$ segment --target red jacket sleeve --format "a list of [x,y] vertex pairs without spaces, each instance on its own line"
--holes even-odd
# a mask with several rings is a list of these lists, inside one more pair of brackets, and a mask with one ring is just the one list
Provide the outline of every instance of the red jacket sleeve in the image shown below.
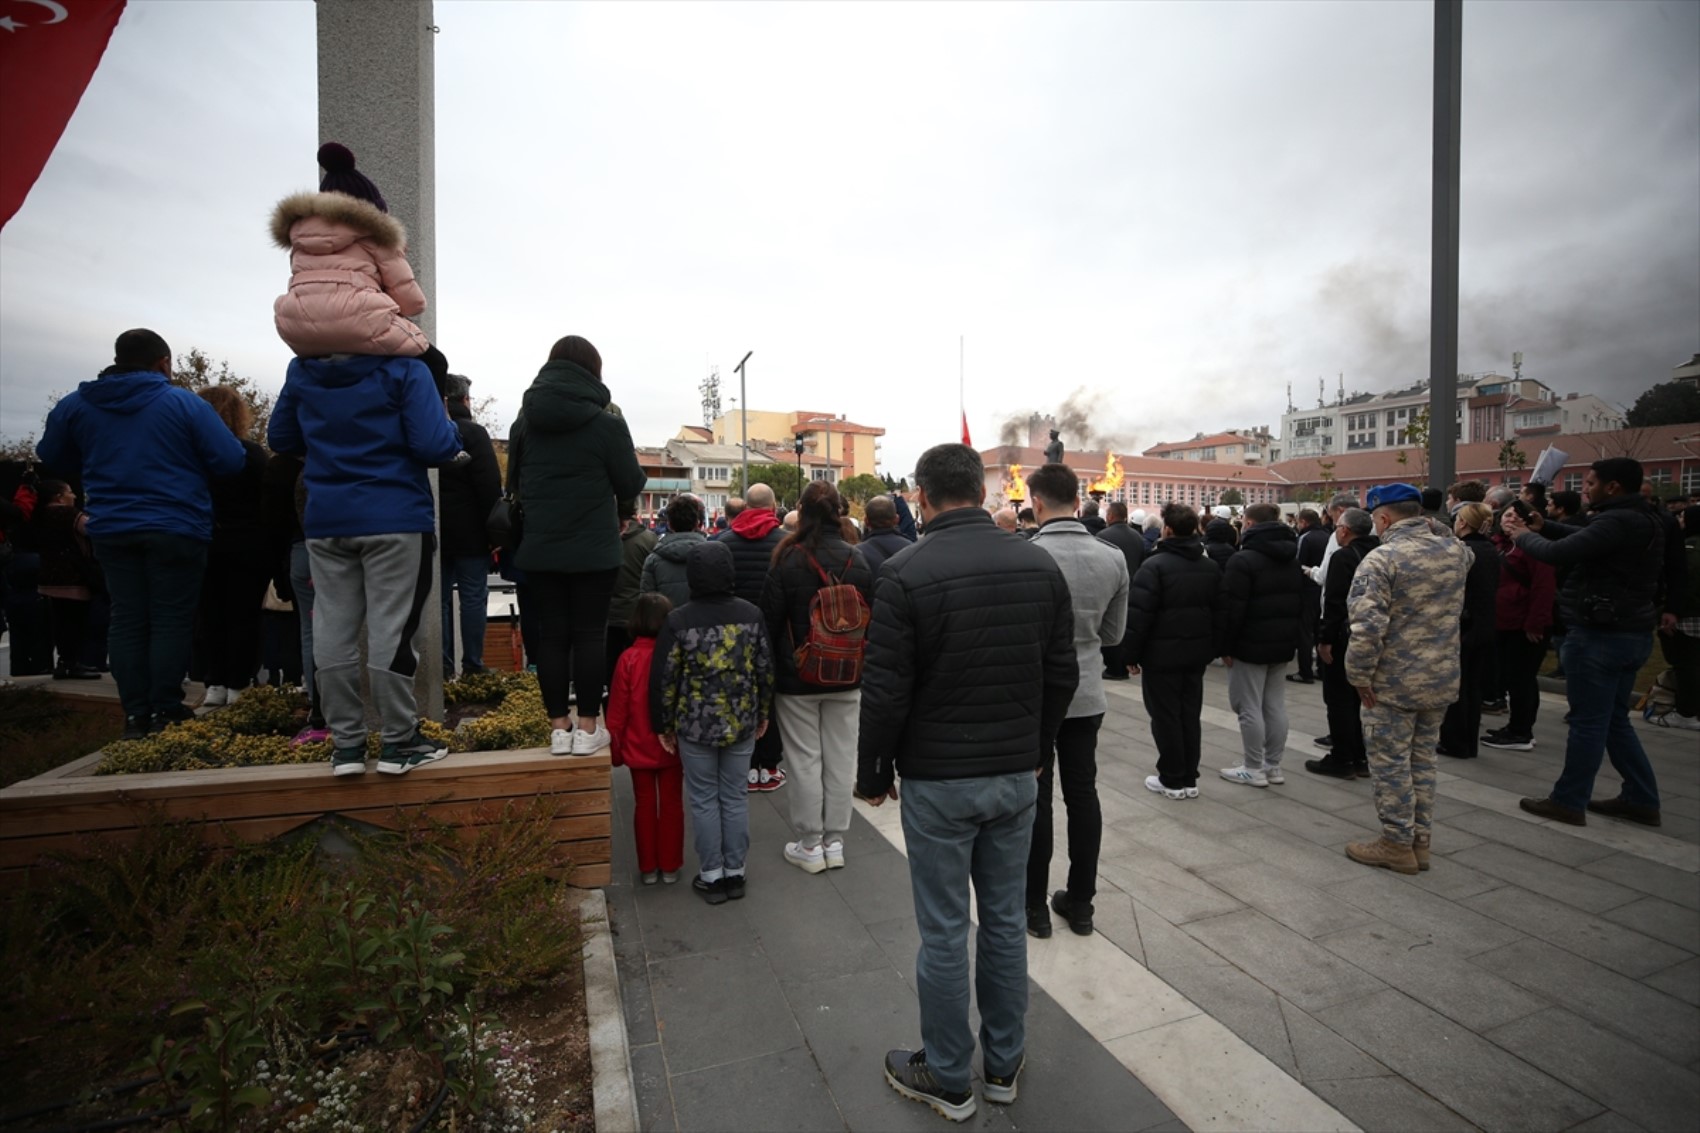
[[636,657],[629,649],[618,658],[611,686],[606,725],[611,736],[611,764],[616,767],[625,765],[634,708],[636,704],[633,674],[636,664]]

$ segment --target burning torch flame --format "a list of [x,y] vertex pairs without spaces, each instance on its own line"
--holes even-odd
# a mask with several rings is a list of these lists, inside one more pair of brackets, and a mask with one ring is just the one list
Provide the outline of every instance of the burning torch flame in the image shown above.
[[1104,476],[1100,479],[1090,484],[1088,488],[1089,493],[1101,492],[1107,494],[1120,488],[1123,482],[1123,471],[1116,456],[1113,452],[1108,454]]
[[1007,498],[1013,502],[1023,502],[1027,495],[1027,489],[1020,464],[1010,464],[1008,472],[1009,485],[1006,494]]

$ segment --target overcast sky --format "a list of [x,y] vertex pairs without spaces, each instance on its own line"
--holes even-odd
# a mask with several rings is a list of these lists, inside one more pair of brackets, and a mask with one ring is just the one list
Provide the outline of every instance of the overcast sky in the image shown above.
[[[1297,403],[1315,405],[1318,377],[1377,393],[1427,377],[1432,8],[1427,3],[983,4],[581,4],[437,1],[438,343],[508,423],[554,338],[575,332],[595,341],[638,444],[657,444],[700,416],[699,381],[718,363],[728,409],[739,391],[730,369],[747,350],[751,407],[829,411],[885,428],[885,470],[903,475],[926,445],[957,438],[958,336],[966,338],[966,408],[976,444],[988,448],[1011,415],[1057,410],[1076,389],[1098,432],[1124,452],[1222,427],[1278,423],[1291,381]],[[131,2],[97,75],[29,201],[0,236],[0,434],[37,431],[49,398],[102,368],[117,330],[145,324],[276,389],[289,359],[270,321],[288,266],[264,230],[274,200],[317,181],[314,4],[307,2]],[[1467,3],[1464,18],[1461,371],[1507,370],[1513,350],[1549,385],[1627,403],[1700,346],[1700,3]]]

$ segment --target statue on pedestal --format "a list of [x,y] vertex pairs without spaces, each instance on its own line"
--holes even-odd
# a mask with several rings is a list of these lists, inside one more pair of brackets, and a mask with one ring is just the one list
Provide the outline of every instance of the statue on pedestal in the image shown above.
[[1062,463],[1064,455],[1064,446],[1061,440],[1057,429],[1050,429],[1050,442],[1044,450],[1045,460],[1047,464]]

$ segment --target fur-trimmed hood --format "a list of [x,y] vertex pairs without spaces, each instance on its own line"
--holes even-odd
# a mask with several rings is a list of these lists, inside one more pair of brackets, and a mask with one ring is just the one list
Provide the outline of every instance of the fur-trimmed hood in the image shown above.
[[407,242],[405,228],[399,221],[365,201],[342,193],[326,192],[301,192],[283,198],[274,209],[270,225],[272,239],[279,248],[288,250],[292,247],[290,232],[296,222],[312,216],[353,228],[381,248],[402,250]]

